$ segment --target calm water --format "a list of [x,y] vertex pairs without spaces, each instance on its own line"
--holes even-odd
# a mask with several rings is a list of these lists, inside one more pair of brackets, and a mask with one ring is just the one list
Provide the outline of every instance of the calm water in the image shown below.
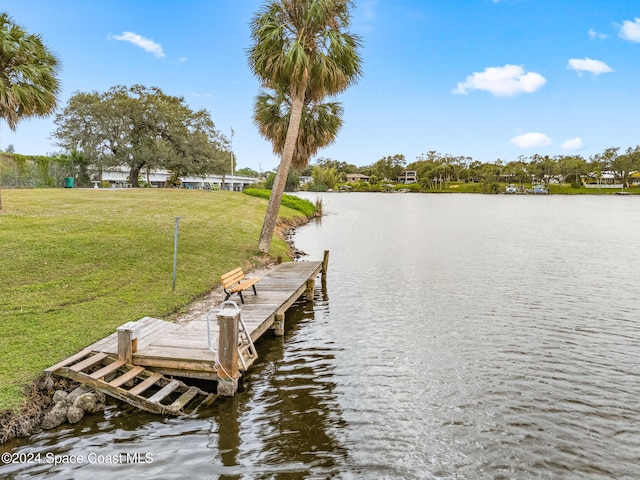
[[[327,289],[316,288],[315,303],[302,302],[289,312],[285,338],[269,338],[259,344],[261,359],[244,378],[242,394],[218,402],[197,420],[165,419],[112,405],[104,415],[89,417],[74,428],[66,427],[9,445],[11,453],[41,454],[41,464],[3,466],[0,462],[0,476],[109,479],[119,474],[122,478],[317,479],[333,478],[352,479],[635,479],[640,478],[640,293],[637,280],[640,274],[640,197],[505,196],[324,193],[325,217],[295,233],[296,245],[316,260],[326,248],[331,252]],[[50,464],[45,454],[84,456],[79,463]],[[125,463],[104,463],[114,457]],[[127,461],[137,454],[142,462]]]

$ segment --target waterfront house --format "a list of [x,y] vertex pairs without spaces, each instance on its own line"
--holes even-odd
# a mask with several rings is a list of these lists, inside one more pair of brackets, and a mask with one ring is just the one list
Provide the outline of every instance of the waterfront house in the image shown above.
[[417,183],[417,170],[404,170],[401,176],[398,177],[397,182],[399,183],[406,184],[410,184]]
[[356,183],[361,181],[366,182],[368,183],[370,178],[369,176],[357,173],[352,173],[354,174],[347,174],[346,177],[347,183]]

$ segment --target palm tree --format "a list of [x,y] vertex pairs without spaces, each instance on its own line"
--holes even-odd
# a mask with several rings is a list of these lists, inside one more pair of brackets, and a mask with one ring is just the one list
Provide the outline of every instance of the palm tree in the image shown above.
[[[291,166],[298,171],[304,170],[308,165],[310,157],[315,155],[319,149],[333,143],[342,125],[342,118],[343,109],[340,103],[336,102],[318,103],[306,100],[303,107],[299,135],[298,135]],[[281,155],[285,145],[288,127],[290,122],[291,106],[291,101],[287,94],[277,91],[273,95],[266,92],[262,92],[257,96],[254,108],[254,121],[261,135],[272,142],[274,153]]]
[[254,16],[251,22],[253,45],[248,52],[249,65],[264,86],[278,92],[286,92],[291,101],[288,127],[281,153],[281,160],[273,187],[259,241],[258,248],[263,254],[268,252],[275,227],[287,177],[295,154],[305,101],[318,102],[327,97],[340,93],[357,80],[361,74],[361,59],[357,51],[360,44],[359,37],[348,32],[352,0],[273,0]]
[[[55,110],[60,86],[57,76],[59,65],[58,59],[53,52],[48,49],[39,35],[29,34],[20,26],[14,23],[7,13],[2,12],[0,16],[0,118],[5,119],[11,130],[15,131],[18,122],[25,117],[43,117],[51,114]],[[1,195],[0,196],[0,211],[2,210]]]

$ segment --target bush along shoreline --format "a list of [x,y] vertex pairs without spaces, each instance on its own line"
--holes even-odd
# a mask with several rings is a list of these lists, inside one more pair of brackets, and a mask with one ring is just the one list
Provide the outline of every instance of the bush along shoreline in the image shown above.
[[[311,201],[291,195],[283,194],[282,202],[281,205],[298,211],[306,217],[311,218],[322,214],[317,212],[318,201],[315,206]],[[248,188],[243,191],[244,194],[251,196],[268,200],[271,195],[271,190],[252,188]]]

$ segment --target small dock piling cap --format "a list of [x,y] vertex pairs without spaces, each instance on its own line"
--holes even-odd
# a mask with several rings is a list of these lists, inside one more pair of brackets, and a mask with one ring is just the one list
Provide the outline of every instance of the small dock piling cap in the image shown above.
[[131,340],[139,338],[141,333],[142,327],[139,322],[128,322],[117,328],[118,332],[126,331],[131,332]]
[[207,314],[207,318],[212,315],[219,317],[221,316],[226,317],[231,317],[236,315],[240,310],[237,304],[233,301],[226,300],[221,303],[219,308],[211,309]]
[[219,312],[216,314],[219,316],[226,316],[228,317],[236,315],[240,310],[237,304],[233,301],[228,300],[222,302],[220,306]]

